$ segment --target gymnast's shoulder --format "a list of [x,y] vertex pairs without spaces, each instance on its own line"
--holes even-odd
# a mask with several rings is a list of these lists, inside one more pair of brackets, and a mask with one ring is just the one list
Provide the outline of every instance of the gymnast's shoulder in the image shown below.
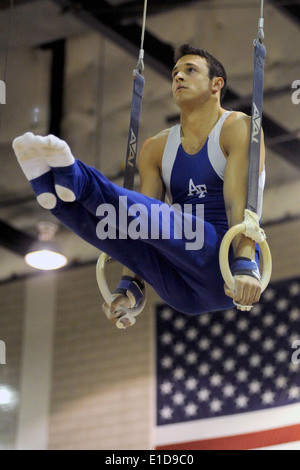
[[222,127],[220,138],[220,143],[222,148],[225,147],[225,149],[232,145],[232,143],[236,143],[240,145],[246,145],[249,141],[251,121],[251,117],[245,113],[237,111],[233,111],[228,117],[224,123]]
[[227,133],[231,134],[240,133],[243,135],[244,133],[249,134],[251,123],[251,116],[250,116],[243,112],[239,111],[232,111],[229,115],[227,119],[225,121],[222,128],[222,132],[223,134]]
[[157,134],[151,137],[146,139],[142,145],[140,153],[141,155],[150,153],[153,154],[162,155],[168,138],[170,132],[170,128],[161,131]]

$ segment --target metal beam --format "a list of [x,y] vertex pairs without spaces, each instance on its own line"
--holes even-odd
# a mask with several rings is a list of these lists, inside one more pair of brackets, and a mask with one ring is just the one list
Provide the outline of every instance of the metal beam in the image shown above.
[[[95,16],[108,17],[111,22],[113,20],[119,22],[128,21],[134,19],[139,20],[143,17],[144,4],[143,0],[126,1],[115,6],[111,5],[109,2],[100,0],[96,2],[93,0],[87,0],[83,2],[75,2],[75,7],[78,12],[83,7]],[[147,5],[147,16],[149,16],[178,8],[182,8],[183,4],[182,0],[163,0],[150,0]],[[186,8],[195,3],[204,2],[202,3],[207,4],[207,0],[189,0],[184,3]]]
[[28,234],[13,227],[0,219],[0,245],[13,252],[22,256],[25,256],[28,252],[29,247],[35,242],[37,241],[37,239]]
[[289,17],[293,19],[300,25],[300,1],[298,0],[271,0],[271,3],[278,9],[282,12],[285,12]]
[[[33,3],[37,1],[38,0],[14,0],[13,5],[15,7],[20,6],[27,3]],[[9,9],[11,6],[11,0],[2,0],[0,4],[0,10],[2,10]]]
[[[93,14],[94,6],[89,11],[89,5],[94,3],[86,0],[83,4],[78,4],[78,2],[70,0],[52,0],[61,7],[63,12],[71,12],[78,18],[87,24],[93,29],[104,35],[137,58],[139,54],[142,30],[140,26],[134,22],[127,24],[121,21],[118,15],[116,15],[116,7],[112,7],[109,3],[104,0],[99,1],[97,8],[98,13]],[[174,51],[172,46],[162,42],[152,34],[147,31],[145,33],[144,47],[146,52],[147,64],[166,77],[170,78],[170,71],[173,66],[173,55]]]

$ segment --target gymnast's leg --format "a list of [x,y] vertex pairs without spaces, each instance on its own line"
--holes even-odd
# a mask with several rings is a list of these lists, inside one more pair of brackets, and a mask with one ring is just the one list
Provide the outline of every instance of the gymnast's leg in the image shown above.
[[159,254],[154,248],[140,240],[122,239],[118,236],[112,240],[108,239],[102,240],[97,236],[97,226],[99,219],[76,200],[72,202],[64,202],[58,197],[57,193],[73,201],[72,192],[63,186],[62,190],[55,182],[52,169],[43,156],[42,150],[36,146],[36,140],[34,134],[28,133],[23,137],[15,139],[13,146],[20,165],[26,177],[29,181],[37,197],[37,200],[43,208],[50,209],[54,216],[67,227],[87,242],[105,252],[114,259],[135,272],[153,287],[161,298],[176,309],[183,309],[182,300],[186,295],[191,299],[195,296],[185,279],[179,276],[177,270],[172,267],[167,259]]
[[96,227],[99,220],[96,215],[99,204],[109,202],[115,207],[119,206],[121,196],[128,198],[128,205],[139,203],[148,206],[154,203],[162,203],[135,192],[117,186],[110,182],[98,171],[74,159],[69,147],[65,142],[53,136],[41,137],[28,133],[14,141],[13,146],[21,166],[28,180],[30,181],[40,203],[44,207],[52,210],[53,214],[73,231],[90,243],[99,248],[144,278],[166,302],[178,309],[187,313],[199,313],[203,310],[208,298],[216,292],[216,283],[223,289],[221,276],[214,276],[213,282],[207,284],[208,272],[201,268],[213,258],[218,265],[216,247],[218,235],[210,225],[205,226],[206,243],[201,251],[201,257],[185,249],[185,241],[181,239],[153,239],[149,236],[146,240],[131,240],[128,236],[124,239],[104,240],[99,239],[96,234]]
[[[147,197],[139,193],[122,188],[112,183],[97,170],[84,164],[74,158],[67,144],[63,141],[53,136],[41,137],[28,133],[14,140],[13,146],[21,167],[36,193],[38,201],[43,207],[54,210],[57,215],[61,205],[58,201],[71,202],[79,202],[94,218],[101,205],[110,204],[116,209],[117,228],[120,233],[125,231],[119,238],[128,238],[128,220],[126,219],[124,225],[119,218],[119,209],[123,207],[125,212],[135,204],[139,204],[145,209],[142,218],[143,225],[151,229],[150,219],[153,205],[162,206],[162,202]],[[185,247],[183,240],[173,239],[170,233],[170,239],[162,239],[158,236],[153,238],[147,231],[143,238],[146,243],[152,244],[164,254],[168,256],[169,261],[175,261],[177,269],[180,265],[181,255],[185,254],[178,251]],[[77,233],[82,236],[84,231],[81,218],[79,217],[72,222],[74,231],[77,221],[78,227]],[[168,212],[169,206],[165,205]],[[212,235],[208,238],[212,241]],[[177,251],[174,255],[174,247]],[[96,246],[101,248],[97,242]],[[183,262],[182,267],[187,264]]]

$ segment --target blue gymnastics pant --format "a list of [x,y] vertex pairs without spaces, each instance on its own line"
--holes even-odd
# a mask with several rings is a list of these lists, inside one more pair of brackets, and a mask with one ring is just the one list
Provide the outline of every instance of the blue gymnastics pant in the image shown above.
[[[219,247],[226,229],[217,228],[202,219],[203,246],[199,249],[186,249],[191,239],[186,237],[183,228],[183,219],[196,227],[198,223],[194,214],[188,214],[179,219],[170,206],[160,201],[126,189],[112,183],[96,169],[88,166],[77,159],[72,166],[55,168],[31,182],[36,195],[46,191],[55,193],[54,183],[72,189],[76,196],[76,202],[64,202],[58,199],[57,206],[50,212],[67,227],[87,242],[104,252],[134,272],[152,286],[163,301],[180,312],[192,315],[233,308],[233,301],[224,294],[224,283],[219,267]],[[170,210],[170,237],[157,236],[157,228],[163,233],[162,220],[158,219],[159,227],[155,226],[155,237],[150,231],[153,206],[162,209],[162,204],[165,212]],[[147,225],[147,236],[132,239],[125,230],[137,220],[136,213],[132,214],[133,208],[144,208],[140,231]],[[123,207],[123,213],[128,212],[127,220],[121,220],[120,211],[120,202],[128,208]],[[103,234],[104,224],[109,233],[116,236],[105,238]],[[116,217],[108,217],[105,208],[115,212]]]

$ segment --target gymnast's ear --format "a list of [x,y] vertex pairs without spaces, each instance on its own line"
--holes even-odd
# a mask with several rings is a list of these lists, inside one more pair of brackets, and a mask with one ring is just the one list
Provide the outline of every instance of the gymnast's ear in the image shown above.
[[212,93],[215,94],[219,92],[224,87],[224,83],[225,83],[223,78],[221,77],[213,77],[212,80]]

